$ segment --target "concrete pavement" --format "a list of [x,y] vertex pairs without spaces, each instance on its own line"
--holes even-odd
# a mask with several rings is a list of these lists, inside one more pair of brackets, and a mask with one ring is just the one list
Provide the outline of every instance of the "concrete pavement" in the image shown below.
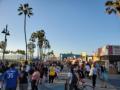
[[[65,90],[65,79],[56,79],[53,84],[46,83],[42,83],[44,84],[38,86],[38,90]],[[107,84],[107,88],[101,88],[102,81],[101,83],[101,81],[97,79],[96,87],[95,90],[120,90],[120,88],[118,88],[108,83]],[[94,90],[89,86],[92,86],[92,81],[89,79],[85,79],[85,83],[86,81],[85,85],[88,85],[87,90]],[[30,84],[28,90],[32,90],[30,88]],[[17,90],[19,90],[18,88]]]
[[[120,88],[115,86],[114,86],[108,82],[107,83],[107,88],[103,88],[101,87],[102,85],[102,81],[98,79],[97,79],[96,83],[96,87],[95,90],[120,90]],[[92,86],[92,80],[88,79],[85,79],[86,85],[91,86]],[[64,73],[61,73],[62,79],[64,80],[63,78],[64,74],[66,79],[66,72],[62,72]],[[90,86],[88,90],[90,90],[91,87]],[[120,77],[119,75],[114,76],[117,77],[115,76]],[[119,85],[120,87],[120,82]],[[111,76],[110,77],[111,79]],[[64,82],[65,84],[65,81]]]
[[[65,79],[56,79],[53,84],[45,83],[44,84],[39,86],[39,90],[64,90],[65,83]],[[120,89],[119,89],[116,87],[115,87],[112,85],[108,83],[107,84],[107,88],[101,88],[101,84],[102,84],[101,80],[97,79],[97,81],[96,86],[94,90],[120,90]],[[92,81],[89,79],[85,79],[85,83],[86,81],[85,85],[89,85],[87,86],[87,90],[92,90],[94,89],[90,87],[92,87]],[[64,75],[65,75],[65,74],[64,73]]]
[[[53,84],[45,83],[39,86],[39,90],[64,90],[65,81],[64,80],[58,81],[60,80],[56,80]],[[113,86],[109,84],[107,84],[107,88],[101,88],[101,83],[98,79],[97,82],[96,86],[94,90],[120,90],[120,89],[118,89]],[[92,84],[91,80],[87,79],[85,79],[86,83],[85,85],[89,85],[87,86],[87,90],[93,90],[93,88],[91,88]]]
[[[44,84],[38,86],[38,90],[65,90],[65,81],[67,77],[67,72],[64,72],[60,73],[57,79],[56,78],[53,84],[46,83],[42,83]],[[115,84],[111,84],[110,82],[107,82],[107,88],[102,88],[101,85],[102,84],[101,80],[97,79],[97,81],[96,86],[94,90],[116,90],[120,90],[120,88],[115,86],[113,85]],[[85,81],[86,83],[84,84],[88,85],[87,90],[93,90],[90,86],[92,86],[92,81],[89,79],[85,79]],[[110,74],[110,79],[113,79],[120,78],[120,75],[113,75],[111,76]],[[29,89],[27,90],[32,90],[30,88],[30,84],[29,86]],[[120,83],[118,83],[118,86],[120,86]]]
[[[108,83],[107,84],[107,88],[102,88],[102,86],[101,88],[102,84],[101,80],[97,79],[96,84],[95,90],[117,90],[114,86]],[[88,79],[85,79],[86,84],[92,86],[92,80]]]

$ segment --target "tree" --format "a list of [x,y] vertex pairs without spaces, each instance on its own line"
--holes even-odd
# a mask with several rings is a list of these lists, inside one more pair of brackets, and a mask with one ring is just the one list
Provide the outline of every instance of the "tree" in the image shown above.
[[25,51],[23,50],[19,50],[19,49],[15,52],[19,54],[25,55]]
[[48,57],[48,59],[51,59],[54,55],[54,51],[53,50],[47,53]]
[[43,52],[44,56],[43,54],[43,59],[45,59],[46,53],[47,48],[49,50],[51,47],[49,41],[45,38],[43,42],[44,54]]
[[106,8],[106,12],[109,14],[110,14],[114,13],[119,15],[120,13],[120,0],[110,0],[112,1],[107,1],[105,4]]
[[30,54],[30,59],[34,58],[33,57],[34,49],[36,47],[34,43],[35,42],[29,42],[28,45],[28,50]]
[[27,59],[27,42],[26,29],[26,16],[31,17],[29,16],[33,15],[32,10],[32,8],[28,6],[30,5],[27,3],[25,4],[20,4],[20,7],[18,8],[19,14],[17,15],[21,15],[24,14],[24,33],[25,37],[26,51],[26,61]]
[[38,52],[39,50],[38,55],[40,55],[40,60],[42,60],[43,52],[43,46],[45,38],[45,34],[44,30],[38,30],[40,31],[33,32],[31,36],[30,40],[34,42],[37,41],[38,50]]

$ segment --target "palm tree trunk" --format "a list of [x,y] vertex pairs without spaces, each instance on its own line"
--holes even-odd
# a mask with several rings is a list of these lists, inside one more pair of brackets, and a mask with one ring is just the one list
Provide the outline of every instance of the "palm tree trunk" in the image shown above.
[[[50,56],[49,54],[47,59],[49,60]],[[50,52],[50,49],[48,49],[48,52]]]
[[42,54],[42,48],[40,48],[40,60],[44,59],[43,58],[42,56],[43,52]]
[[26,62],[27,60],[27,43],[26,30],[26,15],[25,13],[24,22],[24,32],[25,38],[26,50]]
[[39,51],[40,53],[39,47],[37,44],[37,56],[39,60],[40,58],[40,54]]
[[44,50],[44,61],[46,58],[46,47]]

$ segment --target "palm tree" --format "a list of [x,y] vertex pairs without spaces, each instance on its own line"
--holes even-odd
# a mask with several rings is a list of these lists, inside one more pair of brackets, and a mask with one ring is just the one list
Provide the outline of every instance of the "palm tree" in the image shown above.
[[33,57],[34,50],[35,46],[34,42],[29,42],[28,44],[28,48],[30,55],[30,59],[34,58]]
[[52,58],[54,55],[54,51],[53,50],[47,53],[48,57],[48,59],[52,59]]
[[27,59],[27,42],[26,29],[26,16],[31,17],[29,16],[33,15],[32,10],[32,8],[28,6],[30,5],[27,3],[25,4],[20,4],[20,7],[18,8],[19,14],[17,15],[21,15],[24,14],[24,33],[25,37],[26,51],[26,61]]
[[45,38],[43,43],[44,53],[44,58],[45,60],[46,53],[46,49],[48,49],[48,51],[51,47],[49,41]]
[[40,30],[36,32],[33,32],[30,39],[30,40],[34,42],[37,40],[38,51],[41,51],[37,53],[39,54],[37,55],[39,55],[40,52],[40,60],[42,60],[43,49],[43,45],[45,36],[45,34],[44,30]]
[[106,8],[106,12],[109,14],[115,13],[116,14],[120,15],[120,0],[114,0],[110,1],[107,1],[105,4]]
[[41,31],[37,31],[38,41],[37,45],[38,45],[40,53],[40,60],[44,59],[43,58],[43,46],[44,42],[45,34],[44,30],[39,30]]

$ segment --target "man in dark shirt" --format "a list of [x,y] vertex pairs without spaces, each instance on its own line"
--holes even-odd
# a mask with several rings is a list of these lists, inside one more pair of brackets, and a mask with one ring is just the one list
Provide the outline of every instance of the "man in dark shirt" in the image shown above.
[[27,67],[23,66],[20,72],[19,81],[19,90],[27,90],[28,88],[28,74],[25,70],[27,69],[25,68]]

